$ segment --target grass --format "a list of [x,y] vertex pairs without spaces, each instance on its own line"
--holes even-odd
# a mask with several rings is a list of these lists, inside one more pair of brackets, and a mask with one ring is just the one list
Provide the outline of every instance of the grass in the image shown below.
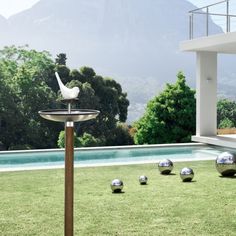
[[[236,193],[236,178],[221,178],[215,169],[214,161],[176,163],[172,175],[166,176],[160,175],[155,164],[89,168],[75,168],[75,217],[74,221],[75,235],[120,235],[124,236],[141,235],[214,235],[236,235],[236,203],[235,199]],[[0,173],[0,236],[25,236],[29,235],[50,236],[56,236],[63,235],[64,225],[64,170],[44,170],[42,171],[32,171]],[[195,173],[194,181],[190,183],[182,183],[179,174],[179,170],[186,166],[192,167]],[[121,178],[124,183],[124,194],[111,194],[110,183],[113,178]],[[148,185],[139,185],[138,177],[143,174],[149,177]]]

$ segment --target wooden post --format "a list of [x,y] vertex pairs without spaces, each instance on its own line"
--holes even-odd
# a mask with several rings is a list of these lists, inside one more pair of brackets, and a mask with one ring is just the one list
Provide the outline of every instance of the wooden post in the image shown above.
[[67,236],[73,236],[73,197],[74,193],[73,189],[74,183],[74,123],[72,122],[66,122],[65,127],[65,210],[64,221],[65,219],[64,226],[64,235]]

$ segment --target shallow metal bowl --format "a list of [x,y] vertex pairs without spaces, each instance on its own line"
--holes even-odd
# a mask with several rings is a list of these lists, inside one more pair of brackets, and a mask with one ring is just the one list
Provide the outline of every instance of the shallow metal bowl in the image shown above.
[[123,189],[123,181],[122,181],[118,179],[114,179],[111,183],[111,188],[114,193],[118,193],[122,191],[121,190]]
[[194,173],[192,169],[187,167],[183,168],[180,172],[180,176],[183,182],[188,182],[192,181],[193,177],[194,177]]
[[226,152],[222,152],[216,159],[216,168],[219,173],[223,176],[233,176],[236,172],[236,155],[234,153]]
[[160,173],[165,175],[170,174],[173,169],[173,162],[171,160],[167,159],[163,160],[161,160],[158,164],[158,168],[160,172]]
[[142,176],[139,176],[139,181],[141,185],[143,185],[147,184],[148,178],[148,177],[144,175],[140,175]]
[[39,115],[45,119],[53,121],[62,122],[73,122],[84,121],[92,119],[97,117],[97,116],[100,112],[96,110],[84,109],[72,109],[70,113],[66,110],[54,109],[50,109],[52,110],[45,110],[39,111]]

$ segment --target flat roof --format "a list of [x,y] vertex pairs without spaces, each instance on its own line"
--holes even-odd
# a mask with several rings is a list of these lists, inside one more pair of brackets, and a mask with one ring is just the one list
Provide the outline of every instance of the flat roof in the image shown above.
[[208,36],[209,37],[203,37],[180,42],[180,50],[183,51],[197,52],[198,51],[207,51],[220,53],[231,54],[236,54],[236,32],[228,32],[230,33],[226,33]]

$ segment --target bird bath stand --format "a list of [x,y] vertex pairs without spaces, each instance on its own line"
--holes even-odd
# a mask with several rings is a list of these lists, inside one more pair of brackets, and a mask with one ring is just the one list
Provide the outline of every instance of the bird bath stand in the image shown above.
[[96,118],[100,111],[95,110],[83,109],[71,109],[71,104],[78,99],[67,99],[61,101],[68,104],[68,110],[45,110],[39,111],[39,115],[45,119],[58,122],[65,122],[65,206],[64,213],[65,211],[64,218],[64,236],[73,236],[73,198],[74,192],[73,194],[74,184],[74,122],[84,121]]

